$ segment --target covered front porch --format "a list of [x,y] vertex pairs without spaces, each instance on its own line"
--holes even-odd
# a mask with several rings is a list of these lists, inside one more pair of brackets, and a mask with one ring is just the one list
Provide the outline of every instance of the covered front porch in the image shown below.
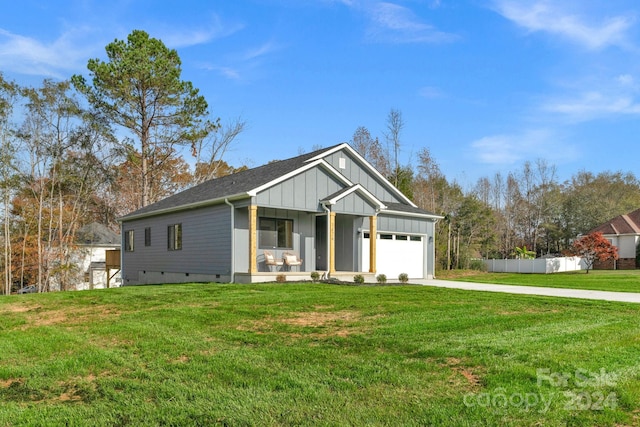
[[[245,284],[256,283],[264,283],[281,281],[283,276],[285,282],[308,282],[312,281],[311,276],[311,272],[306,272],[269,272],[247,273],[235,273],[235,283]],[[376,283],[376,277],[375,273],[361,272],[336,272],[330,275],[330,279],[342,282],[353,282],[354,276],[359,274],[363,276],[365,283]],[[322,281],[322,271],[321,273],[321,277],[320,281]]]
[[[312,272],[319,272],[321,279],[333,278],[343,281],[353,281],[354,275],[362,274],[367,282],[375,282],[376,264],[376,239],[367,239],[366,261],[362,259],[362,226],[365,222],[374,234],[377,216],[339,214],[327,208],[325,212],[307,212],[252,206],[248,206],[246,210],[247,239],[242,243],[237,240],[236,255],[242,252],[248,255],[246,265],[236,265],[233,281],[239,283],[275,282],[282,275],[288,281],[310,281]],[[288,266],[283,260],[288,254],[293,254],[301,260],[300,265]],[[361,271],[365,265],[367,271]]]

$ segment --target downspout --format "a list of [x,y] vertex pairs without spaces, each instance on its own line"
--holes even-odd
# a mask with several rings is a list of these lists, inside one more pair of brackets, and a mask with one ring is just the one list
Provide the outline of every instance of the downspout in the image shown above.
[[330,271],[329,265],[330,263],[330,229],[331,231],[330,224],[330,210],[325,203],[320,204],[326,212],[327,219],[326,222],[326,270],[324,274],[324,279],[329,279]]
[[122,273],[124,273],[123,269],[124,265],[124,253],[125,249],[124,240],[125,239],[124,234],[124,224],[121,220],[120,223],[120,234],[121,238],[120,245],[120,269],[121,277],[120,286],[126,286],[125,280],[126,276]]
[[436,279],[435,272],[436,274],[435,261],[436,263],[435,252],[435,243],[436,225],[441,218],[435,218],[433,222],[433,236],[427,236],[427,240],[432,239],[431,244],[427,246],[428,255],[430,263],[427,267],[432,269],[432,279]]
[[230,282],[233,283],[235,282],[235,206],[230,202],[229,202],[228,198],[225,198],[225,202],[231,209],[231,277]]

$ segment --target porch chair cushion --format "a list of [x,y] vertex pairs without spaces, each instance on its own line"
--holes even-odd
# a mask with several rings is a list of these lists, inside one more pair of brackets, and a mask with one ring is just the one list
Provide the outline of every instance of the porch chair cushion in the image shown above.
[[268,265],[272,265],[279,266],[283,265],[283,261],[275,259],[274,255],[270,252],[268,251],[264,251],[265,264]]
[[297,266],[302,264],[303,260],[299,258],[296,254],[292,253],[285,253],[284,256],[284,262],[289,266]]

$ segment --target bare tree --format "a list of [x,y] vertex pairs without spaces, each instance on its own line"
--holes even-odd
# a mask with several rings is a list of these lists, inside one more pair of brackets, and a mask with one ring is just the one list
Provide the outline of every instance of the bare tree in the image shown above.
[[227,125],[222,125],[215,131],[211,133],[205,138],[198,142],[194,153],[196,157],[196,166],[193,176],[193,183],[198,184],[213,178],[218,177],[222,166],[225,164],[222,159],[227,151],[235,140],[246,128],[246,122],[238,117]]
[[399,174],[400,170],[399,163],[399,154],[401,142],[400,141],[400,135],[404,127],[404,122],[402,118],[402,114],[399,110],[391,109],[387,117],[387,132],[384,134],[387,141],[387,145],[391,147],[390,152],[393,151],[393,184],[397,186],[400,179]]
[[12,82],[5,81],[0,73],[0,144],[1,148],[0,155],[0,187],[3,216],[3,250],[2,254],[3,288],[4,294],[9,294],[13,283],[12,272],[12,255],[10,211],[10,203],[12,195],[17,185],[16,178],[16,158],[17,148],[14,136],[14,130],[11,121],[13,109],[17,101],[19,90],[18,86]]
[[377,137],[374,139],[366,127],[361,126],[356,129],[352,138],[352,142],[353,148],[378,170],[383,175],[386,177],[390,175],[390,170],[388,154],[383,148]]

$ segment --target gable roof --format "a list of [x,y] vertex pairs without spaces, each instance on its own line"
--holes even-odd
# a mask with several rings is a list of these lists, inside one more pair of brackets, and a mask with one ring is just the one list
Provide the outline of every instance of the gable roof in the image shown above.
[[188,207],[224,199],[241,196],[246,198],[248,192],[269,183],[302,167],[308,159],[312,158],[328,149],[324,148],[316,151],[285,160],[271,162],[262,166],[246,170],[222,177],[209,180],[126,215],[119,219],[120,221],[155,213],[159,213],[175,209],[179,207]]
[[[259,192],[286,179],[291,176],[309,168],[319,165],[331,172],[335,177],[343,181],[347,187],[344,191],[348,191],[354,184],[323,160],[325,156],[344,148],[354,155],[362,164],[387,182],[382,175],[353,149],[346,142],[329,147],[321,149],[292,158],[273,162],[257,167],[207,181],[178,193],[119,218],[119,222],[132,219],[221,202],[227,199],[234,200],[254,196]],[[427,215],[437,216],[418,208],[396,188],[389,183],[389,188],[403,200],[407,201],[406,205],[399,203],[376,202],[380,207],[392,205],[398,205],[398,211]],[[358,184],[358,190],[375,199],[369,192]]]
[[360,184],[355,184],[344,188],[324,198],[319,202],[331,205],[338,203],[337,201],[352,193],[356,192],[362,195],[364,199],[379,209],[383,209],[387,207]]
[[603,224],[589,231],[587,234],[594,232],[600,232],[605,235],[640,234],[640,209],[639,209],[627,214],[618,216]]

